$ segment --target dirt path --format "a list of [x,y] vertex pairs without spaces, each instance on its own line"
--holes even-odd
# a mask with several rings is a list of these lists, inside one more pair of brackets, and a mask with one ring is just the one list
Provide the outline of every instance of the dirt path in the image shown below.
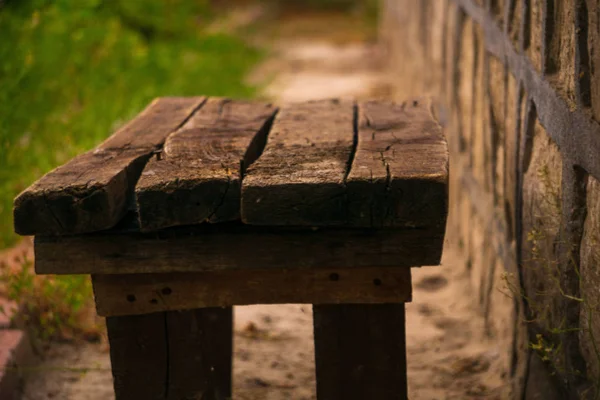
[[[407,349],[410,398],[414,400],[453,399],[500,399],[506,391],[502,386],[500,351],[480,333],[483,329],[470,300],[467,278],[452,264],[453,254],[446,252],[443,266],[414,270],[414,302],[407,305]],[[252,400],[315,399],[315,387],[312,336],[312,318],[310,305],[237,306],[235,314],[234,400]],[[55,399],[74,400],[109,400],[113,397],[107,344],[55,344],[48,352],[39,368],[28,377],[24,399],[29,400]]]
[[[453,253],[446,252],[443,266],[420,269],[414,272],[414,302],[407,305],[407,342],[410,398],[414,400],[503,398],[502,362],[499,349],[483,335],[482,320],[477,316],[469,289],[468,279],[453,262]],[[237,306],[235,313],[234,400],[315,399],[315,386],[312,335],[311,305]],[[360,42],[341,44],[336,42],[288,38],[273,44],[273,55],[248,78],[257,83],[269,82],[263,96],[282,102],[329,97],[380,97],[389,95],[380,70],[380,56],[376,47]],[[113,398],[107,344],[93,345],[56,344],[49,351],[37,372],[32,372],[26,385],[24,399],[109,400]]]

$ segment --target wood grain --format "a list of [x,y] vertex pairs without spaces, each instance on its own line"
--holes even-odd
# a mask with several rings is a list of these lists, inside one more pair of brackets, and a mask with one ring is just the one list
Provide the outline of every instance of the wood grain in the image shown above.
[[252,269],[217,271],[194,273],[99,275],[92,276],[97,313],[102,316],[132,315],[172,310],[180,310],[209,307],[257,304],[316,303],[322,304],[355,303],[394,303],[411,301],[411,279],[410,268],[400,267],[368,268],[359,268],[349,269],[341,267],[336,269]]
[[[361,102],[357,108],[357,127],[354,127],[351,103],[323,101],[290,105],[284,108],[276,119],[263,156],[249,170],[242,189],[242,220],[248,224],[261,225],[278,225],[395,228],[435,227],[441,231],[445,229],[448,205],[448,153],[447,144],[441,128],[431,113],[431,104],[427,99],[418,99],[400,104],[382,101]],[[356,129],[356,149],[351,135]]]
[[448,168],[449,159],[447,145],[440,126],[432,116],[429,103],[424,100],[413,100],[400,104],[390,102],[372,101],[359,104],[358,141],[356,153],[346,182],[349,214],[348,223],[355,226],[388,227],[438,227],[443,230],[445,226],[448,206],[447,202]]
[[116,400],[142,399],[161,400],[165,399],[166,384],[165,379],[168,374],[168,355],[164,313],[158,313],[137,316],[117,317],[106,318],[108,337],[110,344],[110,355],[112,367],[113,382]]
[[66,164],[48,173],[19,195],[14,201],[14,229],[20,235],[49,234],[70,234],[96,231],[111,228],[122,218],[133,199],[133,189],[146,162],[153,152],[161,146],[169,134],[180,126],[205,101],[201,96],[190,98],[159,98],[147,107],[141,114],[110,137],[95,149],[76,157]]
[[189,399],[224,400],[231,400],[232,392],[232,370],[233,330],[233,311],[231,307],[221,307],[169,312],[166,313],[166,322],[168,330],[169,370],[167,400]]
[[142,230],[155,230],[169,226],[194,224],[204,222],[219,222],[240,219],[241,180],[246,168],[254,162],[262,152],[276,108],[269,104],[257,103],[217,98],[211,98],[176,132],[170,135],[166,141],[162,153],[148,162],[136,187],[136,198]]
[[203,399],[210,400],[225,400],[231,398],[232,334],[232,308],[207,308],[198,310],[164,312],[141,315],[109,317],[107,323],[115,396],[116,400],[146,399],[157,400]]
[[407,383],[404,304],[384,304],[380,305],[358,304],[347,304],[343,305],[313,305],[317,394],[318,399],[339,400],[362,400],[367,399],[390,400],[407,400]]
[[35,237],[35,269],[38,274],[88,274],[186,272],[233,269],[328,268],[387,267],[407,267],[425,265],[438,265],[441,257],[444,235],[437,230],[417,229],[395,230],[345,229],[305,229],[258,227],[249,226],[238,223],[223,223],[166,229],[153,233],[103,233],[66,237]]
[[242,185],[242,220],[248,224],[261,225],[273,225],[323,226],[344,224],[346,218],[346,209],[344,205],[344,180],[348,164],[352,155],[354,139],[353,125],[354,113],[354,105],[351,101],[337,100],[323,100],[289,105],[282,108],[276,118],[270,133],[264,153],[248,170]]

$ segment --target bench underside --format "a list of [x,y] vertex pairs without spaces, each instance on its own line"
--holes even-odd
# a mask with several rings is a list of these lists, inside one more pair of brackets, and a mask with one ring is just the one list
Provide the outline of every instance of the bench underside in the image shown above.
[[343,268],[310,270],[297,269],[217,271],[190,273],[106,275],[93,275],[92,279],[98,316],[137,315],[163,311],[184,310],[213,307],[224,307],[236,305],[301,303],[302,304],[363,304],[404,303],[412,301],[411,274],[409,268],[386,267],[382,268],[357,268],[349,270]]
[[429,265],[440,265],[444,236],[438,229],[341,229],[279,228],[250,226],[240,223],[224,223],[172,228],[151,233],[133,232],[110,232],[71,236],[35,237],[35,269],[38,274],[122,274],[213,271],[220,270],[357,268],[366,267],[409,267]]

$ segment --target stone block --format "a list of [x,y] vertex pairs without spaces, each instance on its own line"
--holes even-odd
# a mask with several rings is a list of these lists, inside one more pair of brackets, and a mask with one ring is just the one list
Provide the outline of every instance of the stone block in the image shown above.
[[529,0],[529,5],[527,11],[526,19],[529,28],[524,31],[524,35],[527,35],[523,39],[524,50],[531,62],[533,66],[538,73],[543,73],[543,51],[544,45],[543,41],[544,11],[544,7],[543,0]]
[[452,1],[449,1],[448,4],[446,26],[444,38],[445,53],[445,57],[443,65],[444,73],[444,83],[443,92],[445,95],[444,103],[448,106],[452,122],[455,122],[456,119],[454,114],[456,109],[455,102],[457,96],[456,79],[458,75],[458,60],[460,55],[459,42],[460,33],[462,32],[462,26],[465,16],[461,8]]
[[492,266],[486,264],[484,255],[486,247],[491,247],[490,239],[483,219],[475,213],[471,219],[470,228],[471,238],[469,242],[469,250],[471,265],[470,275],[473,292],[477,297],[473,300],[478,302],[480,308],[483,314],[484,308],[484,297],[483,295],[486,275]]
[[[523,184],[522,222],[523,226],[522,273],[525,293],[535,326],[547,332],[560,327],[562,322],[561,307],[563,300],[560,283],[561,275],[559,262],[558,245],[561,239],[561,208],[562,158],[557,146],[550,138],[541,124],[536,120],[535,124],[529,124],[533,132],[527,132],[527,137],[531,139],[527,143]],[[546,335],[545,340],[555,341],[557,339]]]
[[458,67],[457,82],[457,95],[455,107],[458,109],[458,119],[457,133],[460,138],[460,151],[464,153],[469,153],[472,137],[473,113],[473,93],[475,84],[474,80],[475,72],[475,53],[473,23],[470,18],[465,18],[460,30]]
[[586,362],[588,375],[594,377],[600,376],[600,181],[588,175],[587,194],[586,198],[587,206],[587,215],[585,220],[580,252],[581,298],[580,329],[579,340],[582,354]]
[[489,0],[490,6],[490,11],[492,15],[498,22],[499,26],[503,27],[505,12],[505,8],[506,4],[510,2],[510,0]]
[[444,79],[443,76],[443,70],[446,26],[448,18],[447,10],[448,6],[448,0],[430,0],[428,23],[430,37],[429,46],[429,61],[427,70],[430,77],[430,81],[426,90],[427,93],[437,97],[443,90]]
[[485,39],[483,29],[480,25],[474,23],[473,30],[473,44],[475,60],[473,82],[472,110],[471,141],[469,148],[472,173],[482,190],[489,192],[492,190],[491,180],[491,176],[487,165],[490,161],[490,141],[488,103],[488,94],[486,88],[488,71],[487,70],[486,60],[487,56],[485,48]]
[[545,24],[548,28],[546,35],[548,38],[546,52],[546,66],[547,78],[551,83],[554,89],[558,91],[566,101],[570,104],[572,108],[576,108],[575,71],[575,39],[576,35],[575,28],[575,0],[561,0],[559,1],[553,1],[554,9],[547,11],[547,18],[550,20]]
[[472,269],[471,250],[472,246],[471,241],[473,239],[473,235],[471,231],[471,225],[473,216],[471,200],[470,200],[468,195],[466,195],[464,189],[462,189],[462,195],[459,200],[459,244],[459,248],[464,256],[465,265],[468,269]]
[[503,188],[503,204],[499,204],[504,211],[504,217],[506,222],[507,232],[507,236],[506,240],[509,242],[513,240],[515,236],[514,228],[515,226],[517,186],[517,177],[518,159],[522,122],[525,112],[525,95],[517,80],[511,72],[507,75],[506,98],[506,116],[504,150],[504,165],[503,180],[502,184]]
[[512,351],[514,344],[515,334],[515,329],[517,321],[516,311],[514,305],[514,296],[507,284],[506,269],[502,262],[498,261],[494,266],[490,266],[489,285],[488,289],[489,303],[488,311],[485,317],[486,329],[487,334],[501,351],[500,356],[502,359],[501,367],[504,374],[509,375],[512,367],[511,360]]
[[581,39],[587,40],[587,44],[589,57],[589,72],[591,75],[590,80],[590,95],[593,114],[595,120],[600,122],[600,33],[600,14],[596,11],[600,9],[600,0],[586,0],[585,2],[588,19],[587,36]]
[[506,81],[507,77],[505,68],[502,62],[498,59],[490,55],[487,59],[489,75],[487,86],[489,106],[488,113],[489,117],[490,137],[490,158],[489,167],[491,170],[491,178],[495,204],[503,204],[504,190],[503,191],[504,177],[504,159],[506,120]]
[[515,49],[520,49],[520,37],[522,30],[521,25],[523,21],[523,17],[522,10],[524,0],[514,0],[510,1],[507,1],[504,12],[505,12],[505,29]]

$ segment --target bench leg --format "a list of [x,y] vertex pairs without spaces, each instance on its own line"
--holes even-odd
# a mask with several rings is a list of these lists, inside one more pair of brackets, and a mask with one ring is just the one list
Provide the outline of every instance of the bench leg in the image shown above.
[[405,330],[405,311],[404,304],[343,304],[339,305],[313,305],[317,392],[317,399],[322,400],[364,400],[368,399],[387,400],[407,400],[407,390]]
[[115,394],[116,400],[161,400],[188,399],[223,400],[231,398],[232,345],[232,307],[225,308],[210,308],[182,311],[174,311],[132,316],[107,317],[107,324]]

